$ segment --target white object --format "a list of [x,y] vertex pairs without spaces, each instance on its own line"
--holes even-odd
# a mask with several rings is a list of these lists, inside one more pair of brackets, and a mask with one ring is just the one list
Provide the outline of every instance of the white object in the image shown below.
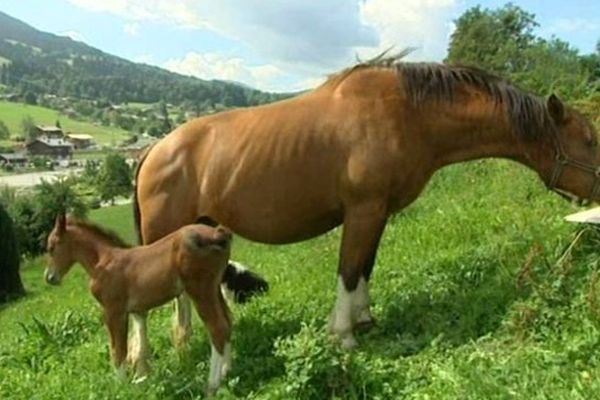
[[591,209],[572,214],[565,217],[565,220],[571,222],[583,223],[596,224],[600,224],[600,206],[595,208]]

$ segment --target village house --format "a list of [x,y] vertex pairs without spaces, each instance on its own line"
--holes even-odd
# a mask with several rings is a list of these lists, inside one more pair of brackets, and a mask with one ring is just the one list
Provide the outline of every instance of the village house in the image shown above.
[[27,151],[30,155],[37,156],[46,156],[57,159],[70,159],[72,156],[74,146],[63,138],[54,138],[40,137],[26,144]]
[[5,167],[5,166],[18,167],[23,167],[27,164],[28,160],[27,156],[23,153],[4,153],[0,155],[0,166]]
[[73,146],[74,149],[85,149],[93,146],[96,144],[92,136],[87,134],[73,134],[71,133],[66,136],[68,140]]
[[61,128],[60,127],[52,126],[44,126],[38,125],[35,127],[36,131],[36,136],[38,137],[42,137],[48,139],[60,139],[64,138],[64,134]]

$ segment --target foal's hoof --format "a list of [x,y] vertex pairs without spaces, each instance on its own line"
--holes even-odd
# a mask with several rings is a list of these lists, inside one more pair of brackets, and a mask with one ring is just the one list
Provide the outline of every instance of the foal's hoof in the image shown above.
[[148,376],[146,373],[146,375],[142,375],[138,376],[136,373],[136,377],[133,379],[132,383],[135,384],[140,384],[147,380]]
[[352,334],[351,334],[344,337],[340,338],[340,345],[342,349],[347,351],[352,350],[357,347],[358,347],[358,343]]
[[356,322],[353,327],[355,331],[367,331],[374,327],[376,323],[375,319],[371,318],[366,320]]

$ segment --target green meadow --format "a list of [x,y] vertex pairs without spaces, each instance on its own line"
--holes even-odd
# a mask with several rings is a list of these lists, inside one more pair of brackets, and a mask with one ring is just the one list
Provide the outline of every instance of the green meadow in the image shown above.
[[59,113],[58,111],[43,107],[12,102],[0,101],[0,120],[6,124],[12,136],[18,136],[22,134],[21,122],[24,117],[28,115],[32,117],[36,124],[53,126],[59,120],[63,129],[66,133],[88,134],[94,137],[97,143],[104,145],[109,145],[118,143],[128,137],[128,133],[120,128],[111,127],[96,125],[89,122],[77,121]]
[[[598,271],[600,236],[597,230],[564,223],[563,216],[578,209],[546,191],[536,175],[506,161],[482,161],[449,167],[436,175],[420,199],[390,221],[382,241],[372,281],[373,310],[378,324],[368,332],[358,334],[359,349],[343,353],[324,330],[335,296],[337,250],[341,231],[337,229],[319,238],[289,246],[267,246],[236,239],[232,256],[266,277],[272,291],[244,306],[234,305],[233,368],[217,399],[592,399],[600,394],[600,286]],[[90,296],[83,270],[76,265],[60,287],[48,287],[43,281],[44,259],[26,261],[22,273],[29,295],[0,309],[0,399],[202,399],[208,372],[209,341],[196,315],[190,351],[178,356],[170,342],[171,304],[156,310],[149,316],[153,372],[143,383],[120,383],[110,367],[107,337],[101,321],[100,310]],[[120,206],[93,211],[89,217],[133,241],[131,206]]]

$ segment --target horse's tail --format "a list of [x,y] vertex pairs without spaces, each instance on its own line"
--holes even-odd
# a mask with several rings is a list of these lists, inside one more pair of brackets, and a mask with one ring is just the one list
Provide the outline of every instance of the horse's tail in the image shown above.
[[133,199],[134,228],[137,238],[138,244],[143,244],[143,240],[141,232],[141,214],[139,205],[137,189],[138,189],[138,177],[143,163],[154,145],[148,146],[140,156],[138,164],[137,164],[134,176]]

